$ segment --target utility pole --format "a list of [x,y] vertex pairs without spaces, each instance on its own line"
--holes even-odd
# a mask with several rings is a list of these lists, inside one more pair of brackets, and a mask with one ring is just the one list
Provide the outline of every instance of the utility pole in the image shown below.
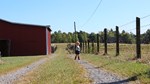
[[74,21],[74,25],[75,37],[75,43],[77,41],[76,34],[76,23]]
[[[74,25],[75,37],[75,42],[74,42],[75,44],[77,40],[76,39],[76,23],[74,21]],[[74,53],[76,50],[76,44],[74,47]]]

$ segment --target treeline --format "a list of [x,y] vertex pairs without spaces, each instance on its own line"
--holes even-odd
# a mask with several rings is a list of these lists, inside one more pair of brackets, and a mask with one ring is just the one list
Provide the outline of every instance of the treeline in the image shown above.
[[[69,33],[61,32],[60,30],[58,31],[54,31],[56,32],[52,33],[51,42],[54,43],[71,43],[76,41],[74,40],[79,40],[80,42],[84,42],[88,40],[90,41],[97,42],[97,34],[99,34],[101,44],[102,43],[104,42],[104,32],[102,31],[98,33],[88,33],[84,31],[82,31],[76,32],[76,35],[74,31],[73,33],[71,32],[67,32]],[[136,35],[130,32],[130,33],[127,32],[123,30],[123,32],[122,30],[119,34],[119,39],[120,43],[127,43],[131,44],[136,42]],[[108,43],[115,43],[116,39],[116,31],[115,31],[112,29],[108,30],[107,31],[107,35]],[[149,29],[143,34],[141,34],[141,43],[150,43],[150,29]]]

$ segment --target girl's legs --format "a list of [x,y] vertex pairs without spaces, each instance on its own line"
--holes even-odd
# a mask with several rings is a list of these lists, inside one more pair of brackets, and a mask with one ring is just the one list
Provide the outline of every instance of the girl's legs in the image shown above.
[[74,59],[75,61],[77,57],[77,56],[77,53]]
[[79,53],[78,55],[78,60],[80,60]]
[[79,54],[76,54],[76,55],[74,59],[75,61],[77,57],[79,61],[80,59]]

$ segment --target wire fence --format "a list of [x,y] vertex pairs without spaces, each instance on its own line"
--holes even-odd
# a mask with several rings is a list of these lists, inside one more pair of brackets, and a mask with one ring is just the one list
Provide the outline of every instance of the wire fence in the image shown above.
[[[150,28],[150,23],[147,22],[147,20],[150,20],[150,16],[150,15],[147,15],[147,16],[140,18],[137,17],[136,20],[132,21],[129,22],[120,26],[119,27],[120,30],[124,29],[128,29],[125,31],[128,32],[133,33],[133,36],[135,40],[135,42],[128,44],[130,43],[122,43],[121,41],[125,39],[120,38],[120,32],[118,37],[119,42],[118,45],[120,46],[117,46],[117,37],[115,36],[115,39],[116,41],[112,43],[111,42],[109,43],[108,41],[107,32],[106,33],[105,30],[107,31],[108,30],[104,28],[104,42],[100,44],[98,42],[93,44],[92,42],[88,41],[83,42],[82,50],[83,49],[85,49],[81,52],[85,53],[89,53],[105,55],[109,56],[116,59],[124,60],[128,61],[129,60],[140,60],[140,62],[145,63],[150,63],[150,47],[149,40],[147,43],[143,42],[150,39],[150,35],[145,33],[148,30],[145,30]],[[140,41],[144,38],[146,39],[144,40]],[[117,31],[121,32],[119,30]],[[116,35],[118,33],[114,34]],[[119,51],[116,50],[119,49]],[[148,17],[149,19],[147,19]],[[98,38],[100,38],[99,36]],[[97,45],[99,44],[99,46]],[[147,35],[149,36],[146,36]]]

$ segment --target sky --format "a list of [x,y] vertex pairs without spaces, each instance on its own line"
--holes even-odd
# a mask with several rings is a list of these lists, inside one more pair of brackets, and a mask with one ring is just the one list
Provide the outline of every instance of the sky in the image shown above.
[[[150,28],[149,23],[150,25],[150,0],[99,0],[1,0],[0,5],[0,18],[11,22],[15,22],[29,24],[46,25],[50,25],[53,33],[54,32],[60,30],[63,32],[74,32],[74,22],[76,22],[76,30],[79,31],[84,31],[90,33],[92,32],[97,33],[104,30],[104,28],[111,29],[115,30],[115,27],[118,26],[120,31],[124,30],[128,32],[132,32],[135,33],[135,27],[136,29],[135,23],[136,17],[138,17],[142,18],[141,21],[141,33],[143,33],[148,29]],[[127,23],[129,25],[123,25]],[[100,5],[97,4],[101,3],[100,4]],[[132,22],[129,24],[128,23]]]

